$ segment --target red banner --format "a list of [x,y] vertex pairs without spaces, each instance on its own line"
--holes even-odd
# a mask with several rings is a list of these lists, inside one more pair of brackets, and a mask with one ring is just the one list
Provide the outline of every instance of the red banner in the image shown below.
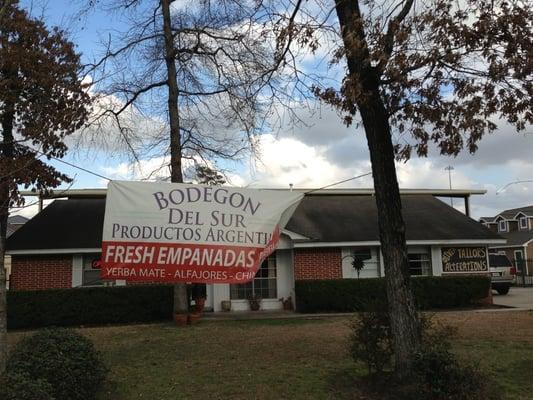
[[240,283],[249,281],[254,278],[259,265],[275,248],[279,240],[280,232],[278,228],[266,248],[238,246],[191,244],[148,243],[138,242],[103,242],[101,263],[102,267],[101,279],[116,279],[141,282],[184,282],[207,283]]

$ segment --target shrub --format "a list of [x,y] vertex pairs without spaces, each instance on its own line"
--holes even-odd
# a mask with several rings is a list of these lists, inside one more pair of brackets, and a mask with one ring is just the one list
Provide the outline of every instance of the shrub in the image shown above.
[[77,332],[67,329],[46,329],[22,340],[15,348],[8,360],[7,371],[28,375],[37,380],[45,380],[51,387],[51,394],[57,400],[87,400],[94,399],[96,394],[103,382],[107,371],[91,341]]
[[[392,362],[394,353],[390,322],[385,308],[382,304],[374,307],[373,311],[360,313],[353,323],[350,338],[350,348],[351,354],[355,361],[365,363],[371,377],[377,380],[380,385],[374,387],[382,398],[384,392],[393,393],[392,398],[406,400],[416,399],[421,400],[481,400],[498,399],[498,393],[490,386],[490,380],[477,369],[468,364],[461,363],[452,352],[451,339],[455,333],[454,329],[448,326],[435,324],[431,316],[420,315],[422,344],[420,352],[415,357],[412,377],[401,382],[396,382],[384,371],[392,368]],[[387,385],[384,391],[383,383]]]
[[62,289],[35,291],[8,291],[8,329],[34,328],[50,326],[68,326],[98,324],[145,322],[170,319],[172,315],[173,295],[172,286],[166,285],[148,286],[100,287],[69,289]]
[[[365,311],[368,305],[386,299],[386,288],[384,278],[372,278],[368,279],[314,280],[301,280],[295,282],[296,304],[298,311],[306,313],[323,312],[342,312]],[[459,276],[455,277],[417,277],[411,279],[413,291],[419,308],[424,309],[435,309],[465,307],[486,297],[490,287],[490,278],[485,276]]]
[[416,398],[422,400],[483,400],[497,397],[497,393],[489,389],[487,384],[489,381],[479,370],[467,364],[460,363],[452,351],[438,347],[426,347],[417,355],[414,364],[414,376],[413,381],[415,385],[410,384],[411,388],[416,387],[416,393],[409,394],[405,392],[406,398],[411,398],[416,394]]
[[22,373],[16,373],[10,372],[0,380],[0,399],[5,400],[55,400],[51,393],[52,393],[52,387],[46,380],[40,379],[32,379],[28,374]]
[[355,362],[363,362],[366,366],[370,375],[377,374],[381,374],[390,364],[393,352],[389,318],[386,311],[380,310],[379,311],[367,312],[362,313],[352,322],[350,338],[350,352]]

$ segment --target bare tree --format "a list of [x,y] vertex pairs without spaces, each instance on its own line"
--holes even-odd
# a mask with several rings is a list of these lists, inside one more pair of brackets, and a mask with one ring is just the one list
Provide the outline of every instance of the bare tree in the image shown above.
[[[336,29],[340,40],[331,63],[340,65],[345,71],[342,83],[334,87],[315,85],[314,92],[320,99],[336,107],[346,125],[362,124],[368,144],[372,166],[381,242],[385,265],[389,311],[395,351],[396,373],[400,378],[409,374],[412,361],[420,346],[420,331],[414,299],[410,287],[409,272],[402,207],[395,167],[395,159],[408,160],[414,150],[418,156],[426,156],[432,143],[445,155],[456,155],[464,149],[474,153],[482,136],[497,130],[496,118],[508,122],[520,130],[533,123],[533,5],[530,1],[467,0],[460,2],[445,0],[385,0],[379,1],[335,0],[334,2],[316,1],[314,7],[297,2],[291,3],[289,14],[300,13],[307,16],[319,9],[324,19],[315,18],[312,30],[301,29],[289,39],[298,46],[312,44],[323,28]],[[281,31],[285,36],[292,31],[290,23]]]
[[[122,12],[129,22],[129,29],[116,40],[108,39],[105,44],[106,51],[102,58],[88,67],[88,72],[95,80],[94,90],[101,99],[101,108],[93,120],[95,137],[105,138],[105,132],[97,128],[108,127],[110,120],[118,131],[120,140],[135,161],[152,156],[169,155],[170,181],[184,182],[184,159],[216,169],[216,161],[222,159],[236,160],[243,154],[255,151],[256,142],[255,135],[263,129],[260,119],[267,115],[274,99],[282,97],[279,84],[274,82],[277,74],[275,36],[263,30],[264,17],[262,4],[252,1],[212,1],[191,2],[182,10],[177,3],[169,0],[151,1],[134,0],[114,2],[107,5],[109,12]],[[185,285],[176,285],[174,307],[176,313],[186,313],[188,307]],[[154,121],[153,130],[138,132],[131,114],[138,113]]]
[[66,136],[81,128],[89,114],[89,97],[78,75],[81,70],[79,57],[74,50],[74,46],[59,29],[48,30],[42,21],[30,18],[15,2],[8,2],[0,22],[0,374],[4,371],[7,357],[6,282],[4,263],[7,223],[10,207],[23,205],[23,200],[19,193],[19,186],[30,187],[43,192],[70,179],[40,158],[63,157],[67,149],[63,141]]

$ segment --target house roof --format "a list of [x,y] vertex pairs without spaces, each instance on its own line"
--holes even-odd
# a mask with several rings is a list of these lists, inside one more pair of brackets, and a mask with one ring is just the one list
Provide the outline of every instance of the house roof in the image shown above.
[[498,247],[515,246],[520,246],[524,245],[533,239],[533,230],[527,231],[523,231],[517,230],[519,231],[503,232],[498,233],[508,241],[505,245],[501,245]]
[[479,220],[480,222],[483,221],[487,223],[494,223],[495,217],[481,217]]
[[105,207],[105,199],[84,199],[56,200],[31,219],[21,228],[8,238],[7,243],[8,250],[52,249],[101,248],[102,232]]
[[[286,228],[290,231],[303,235],[315,241],[326,242],[379,241],[379,233],[376,202],[374,196],[355,196],[314,195],[305,197],[293,215]],[[411,241],[420,240],[497,240],[501,237],[476,221],[468,217],[431,195],[402,195],[402,201],[403,215],[406,226],[406,239]]]
[[527,206],[516,208],[505,210],[496,215],[494,218],[495,219],[500,216],[504,218],[505,219],[515,219],[516,215],[520,213],[530,217],[533,217],[533,205],[528,205],[530,206]]
[[16,215],[8,217],[7,226],[7,237],[9,237],[24,224],[28,221],[28,218],[19,215]]
[[[71,199],[67,200],[56,200],[9,238],[7,250],[72,249],[100,248],[101,244],[105,205],[105,199]],[[348,195],[318,195],[314,194],[305,196],[285,229],[309,238],[294,241],[308,240],[322,242],[356,242],[379,241],[376,204],[374,196]],[[497,240],[502,238],[479,223],[456,210],[431,195],[403,195],[402,200],[407,240],[432,240],[436,241],[457,240]]]

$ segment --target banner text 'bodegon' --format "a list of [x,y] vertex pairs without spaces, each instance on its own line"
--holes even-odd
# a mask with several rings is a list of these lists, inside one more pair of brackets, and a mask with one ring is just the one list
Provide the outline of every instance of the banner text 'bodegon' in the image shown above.
[[227,283],[245,282],[253,279],[262,261],[275,249],[280,237],[280,231],[304,195],[291,192],[244,189],[178,184],[127,182],[110,182],[108,190],[103,238],[102,279],[124,279],[134,281],[145,281]]

